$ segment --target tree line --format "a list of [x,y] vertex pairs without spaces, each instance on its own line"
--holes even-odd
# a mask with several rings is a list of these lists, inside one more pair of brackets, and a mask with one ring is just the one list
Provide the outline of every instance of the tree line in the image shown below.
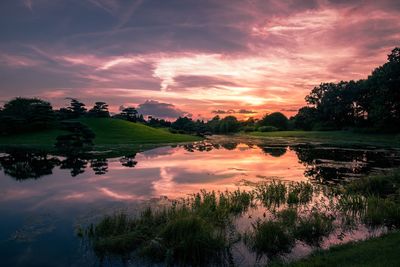
[[0,134],[5,135],[36,131],[54,128],[60,128],[71,133],[67,136],[61,136],[59,146],[62,147],[80,147],[90,143],[94,136],[86,127],[75,120],[82,117],[101,118],[110,118],[121,119],[136,123],[142,123],[152,127],[160,127],[169,128],[172,133],[183,133],[203,135],[208,134],[224,134],[237,132],[241,130],[249,131],[253,131],[258,129],[263,131],[274,130],[288,130],[289,121],[283,114],[278,112],[266,115],[263,119],[259,120],[251,118],[245,121],[239,121],[235,116],[229,116],[222,118],[216,116],[210,120],[206,121],[202,120],[194,120],[188,117],[179,117],[174,122],[149,116],[146,120],[134,107],[126,107],[122,109],[120,113],[111,115],[106,102],[96,102],[92,108],[87,109],[85,104],[77,99],[73,98],[67,98],[70,102],[69,106],[54,110],[50,103],[44,100],[36,98],[27,98],[17,97],[7,102],[0,110]]
[[400,48],[393,49],[389,55],[386,63],[376,69],[365,79],[354,81],[341,81],[337,83],[323,83],[313,89],[305,98],[307,106],[301,108],[298,112],[292,119],[295,128],[307,130],[326,130],[357,129],[379,132],[400,132]]

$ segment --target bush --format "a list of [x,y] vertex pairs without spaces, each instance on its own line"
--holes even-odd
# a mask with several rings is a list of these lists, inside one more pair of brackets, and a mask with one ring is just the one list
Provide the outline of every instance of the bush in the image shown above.
[[258,128],[258,131],[263,132],[271,132],[278,131],[279,129],[273,126],[262,126]]

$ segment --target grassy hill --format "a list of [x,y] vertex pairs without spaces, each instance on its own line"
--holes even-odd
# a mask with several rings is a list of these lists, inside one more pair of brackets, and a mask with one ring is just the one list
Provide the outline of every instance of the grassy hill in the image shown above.
[[[78,120],[92,129],[96,136],[94,141],[95,145],[113,145],[136,144],[154,144],[169,143],[186,142],[200,140],[200,138],[194,136],[178,134],[173,134],[165,129],[157,129],[138,123],[132,123],[124,120],[101,118],[84,118]],[[44,131],[7,136],[0,136],[0,145],[25,145],[48,146],[53,146],[58,135],[68,133],[60,130],[46,130]]]
[[191,135],[175,134],[170,133],[168,130],[154,128],[138,123],[132,123],[127,121],[116,119],[107,119],[86,118],[78,120],[93,130],[96,135],[94,142],[96,145],[113,144],[128,144],[157,143],[163,143],[186,142],[200,140],[200,138]]

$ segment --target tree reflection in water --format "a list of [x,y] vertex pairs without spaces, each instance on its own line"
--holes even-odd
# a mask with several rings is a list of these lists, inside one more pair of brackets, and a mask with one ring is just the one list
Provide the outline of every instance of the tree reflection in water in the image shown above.
[[85,159],[80,158],[76,156],[67,156],[66,159],[62,160],[60,163],[60,169],[69,169],[72,177],[74,177],[80,174],[84,173],[87,166],[88,161]]
[[286,152],[287,151],[287,147],[285,146],[258,146],[266,155],[270,155],[274,157],[279,157],[283,156]]
[[13,151],[12,153],[8,153],[4,155],[0,156],[0,164],[3,169],[5,174],[15,178],[16,180],[37,179],[44,175],[48,175],[52,174],[53,168],[58,165],[60,161],[57,157],[50,156],[45,153],[37,152],[38,153],[23,151]]
[[[70,176],[75,177],[87,171],[88,163],[90,163],[90,167],[96,175],[102,175],[108,173],[108,160],[105,158],[89,158],[82,155],[64,155],[63,157],[53,156],[43,152],[34,152],[22,150],[12,150],[0,155],[0,167],[6,175],[10,176],[18,180],[37,179],[43,176],[50,175],[52,174],[55,167],[59,167],[61,169],[70,170]],[[133,160],[136,154],[121,158],[121,162],[122,166],[131,168],[135,166],[137,162]]]
[[372,172],[376,169],[388,169],[400,166],[400,152],[396,150],[373,150],[330,147],[319,147],[308,145],[302,145],[300,146],[293,146],[289,148],[294,151],[295,151],[299,160],[306,168],[304,175],[319,183],[326,184],[339,183],[349,179],[356,178]]
[[136,156],[136,153],[128,156],[125,156],[120,159],[120,162],[122,166],[132,168],[136,166],[137,162],[137,161],[134,160]]
[[[344,180],[353,178],[370,173],[377,169],[383,169],[392,168],[400,166],[400,152],[397,150],[369,149],[356,149],[309,145],[291,145],[291,146],[275,144],[246,144],[229,141],[217,143],[208,141],[205,141],[171,147],[171,149],[183,149],[189,152],[210,152],[213,150],[228,150],[232,153],[240,153],[243,148],[256,151],[260,151],[269,157],[275,157],[279,162],[279,157],[284,157],[288,150],[295,152],[299,162],[305,166],[304,176],[318,183],[327,184],[338,183]],[[69,170],[72,177],[78,176],[86,171],[89,165],[96,175],[105,175],[109,170],[107,157],[95,157],[89,154],[68,154],[61,157],[50,155],[44,152],[33,151],[29,150],[12,150],[0,155],[0,166],[6,175],[13,177],[17,180],[36,179],[46,175],[51,175],[55,166],[64,169]],[[136,153],[124,156],[119,159],[120,164],[124,167],[133,168],[137,165],[136,157]]]
[[100,158],[96,159],[91,159],[90,162],[90,166],[96,175],[100,175],[104,174],[108,172],[108,160],[104,158]]

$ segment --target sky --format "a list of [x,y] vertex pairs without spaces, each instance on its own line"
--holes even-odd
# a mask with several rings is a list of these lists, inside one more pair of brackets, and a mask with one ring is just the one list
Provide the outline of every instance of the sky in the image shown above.
[[49,101],[57,108],[68,105],[67,97],[76,97],[90,106],[96,101],[104,101],[108,103],[112,112],[118,112],[122,107],[135,106],[142,114],[168,118],[183,116],[205,119],[218,115],[222,116],[233,115],[239,118],[259,117],[266,113],[279,111],[289,116],[305,105],[304,98],[314,86],[324,82],[366,78],[374,68],[386,62],[387,56],[394,47],[400,45],[400,1],[336,0],[239,0],[13,0],[0,0],[0,103],[17,96],[42,98]]

